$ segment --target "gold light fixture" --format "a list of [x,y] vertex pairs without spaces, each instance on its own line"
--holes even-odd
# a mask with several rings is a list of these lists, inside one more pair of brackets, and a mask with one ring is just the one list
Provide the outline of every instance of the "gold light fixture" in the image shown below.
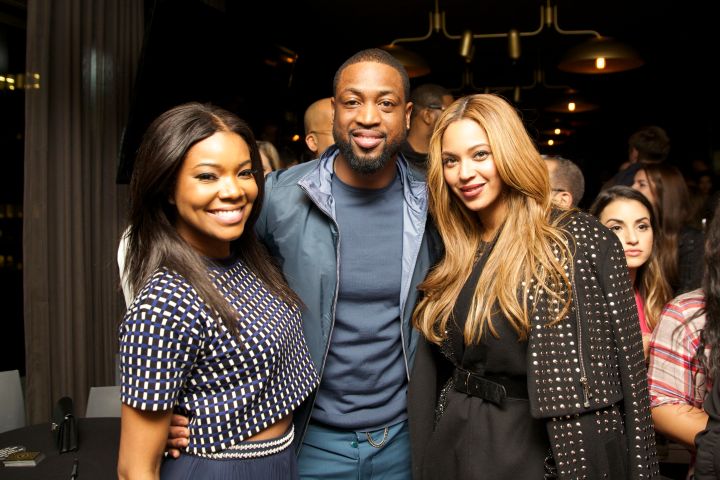
[[473,35],[471,30],[465,30],[461,36],[461,40],[459,53],[461,57],[465,58],[467,62],[471,61],[473,54],[473,44],[472,46],[473,39]]
[[[440,33],[448,39],[460,41],[459,53],[469,64],[472,60],[474,49],[472,44],[475,39],[508,38],[508,56],[515,61],[521,57],[520,38],[538,35],[547,28],[552,28],[561,35],[591,35],[595,38],[570,50],[560,63],[559,68],[568,72],[601,74],[617,72],[636,68],[642,65],[643,61],[634,49],[608,37],[603,37],[595,30],[565,30],[559,26],[557,6],[552,4],[552,0],[546,0],[546,4],[540,6],[540,19],[538,27],[531,31],[521,32],[515,29],[501,33],[477,34],[468,29],[459,35],[449,33],[446,26],[445,13],[439,9],[438,0],[435,0],[435,10],[429,13],[429,27],[427,33],[421,37],[398,38],[382,48],[394,54],[393,49],[397,50],[400,43],[420,42],[429,39],[433,34]],[[431,70],[420,56],[405,65],[411,77],[427,74]],[[418,69],[416,65],[423,65],[423,69]],[[397,58],[402,62],[402,58],[398,54]],[[415,75],[410,74],[411,69]]]
[[568,51],[557,67],[566,72],[589,74],[604,73],[614,73],[633,69],[641,66],[644,62],[636,51],[629,46],[607,37],[597,37],[580,44]]
[[598,109],[599,106],[590,102],[579,96],[577,90],[569,89],[564,93],[566,94],[565,98],[549,105],[545,107],[546,111],[572,114],[589,112]]
[[555,85],[547,83],[544,70],[541,68],[536,68],[533,73],[533,80],[530,84],[522,85],[518,84],[514,85],[494,86],[476,86],[473,81],[473,74],[469,66],[466,66],[462,79],[462,83],[460,87],[450,89],[453,91],[457,91],[461,93],[467,90],[476,91],[481,91],[485,93],[493,93],[502,94],[512,99],[513,103],[517,104],[521,102],[522,91],[538,88],[549,89],[563,89],[569,92],[575,92],[569,85]]
[[508,33],[508,56],[513,60],[518,60],[521,56],[520,33],[517,29],[511,29]]

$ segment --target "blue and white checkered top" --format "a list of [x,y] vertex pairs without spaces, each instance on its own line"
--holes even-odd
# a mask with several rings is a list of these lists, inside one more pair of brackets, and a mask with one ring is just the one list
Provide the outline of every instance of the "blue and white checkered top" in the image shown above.
[[210,311],[195,289],[181,276],[164,268],[154,274],[129,308],[120,328],[120,346],[122,379],[121,402],[139,410],[156,411],[172,409],[190,416],[190,434],[187,452],[200,455],[222,451],[265,429],[297,408],[318,384],[318,378],[311,361],[302,331],[298,306],[287,304],[269,292],[253,272],[239,260],[227,267],[213,265],[209,270],[212,281],[239,314],[239,334],[235,337]]

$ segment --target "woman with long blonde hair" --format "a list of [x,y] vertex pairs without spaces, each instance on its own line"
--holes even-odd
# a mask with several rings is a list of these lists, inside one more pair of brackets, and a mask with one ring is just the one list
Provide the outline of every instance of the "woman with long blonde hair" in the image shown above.
[[430,143],[428,176],[429,208],[446,251],[420,288],[424,295],[415,312],[414,322],[427,341],[418,345],[409,393],[409,416],[415,478],[495,479],[514,478],[650,478],[658,472],[653,430],[649,415],[645,365],[634,299],[622,250],[615,236],[587,213],[553,210],[547,169],[514,108],[496,95],[480,94],[458,99],[441,115]]

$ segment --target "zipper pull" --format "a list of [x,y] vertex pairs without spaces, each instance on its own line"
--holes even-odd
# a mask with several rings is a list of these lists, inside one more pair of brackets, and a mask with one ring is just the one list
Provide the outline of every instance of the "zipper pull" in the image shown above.
[[588,380],[586,376],[582,376],[580,379],[583,389],[584,402],[583,405],[586,409],[590,407],[590,402],[589,400],[591,396],[590,393],[588,384]]

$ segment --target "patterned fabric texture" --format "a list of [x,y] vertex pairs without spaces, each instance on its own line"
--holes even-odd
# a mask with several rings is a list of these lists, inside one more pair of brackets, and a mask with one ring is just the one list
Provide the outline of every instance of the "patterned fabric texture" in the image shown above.
[[317,385],[318,381],[302,334],[299,310],[272,295],[254,273],[239,260],[227,267],[212,265],[209,272],[213,282],[239,314],[238,335],[234,337],[208,308],[193,287],[182,276],[162,268],[151,278],[130,307],[120,328],[120,345],[122,378],[121,401],[134,408],[147,411],[174,409],[190,417],[190,438],[186,452],[199,455],[222,451],[265,429],[293,411]]
[[[698,289],[679,296],[667,304],[663,310],[660,320],[653,333],[650,344],[649,386],[651,407],[667,404],[687,404],[701,409],[707,392],[711,389],[711,380],[705,378],[705,372],[695,356],[706,319],[704,314],[693,318],[697,312],[705,306],[703,291]],[[705,354],[710,353],[707,348]]]
[[544,319],[552,318],[558,307],[546,294],[539,298],[529,342],[528,380],[532,415],[536,418],[551,418],[546,427],[560,478],[653,478],[659,474],[654,432],[649,411],[647,376],[636,305],[623,250],[616,236],[590,215],[578,211],[563,221],[574,256],[573,282],[574,289],[572,310],[561,321],[552,326],[545,325]]

